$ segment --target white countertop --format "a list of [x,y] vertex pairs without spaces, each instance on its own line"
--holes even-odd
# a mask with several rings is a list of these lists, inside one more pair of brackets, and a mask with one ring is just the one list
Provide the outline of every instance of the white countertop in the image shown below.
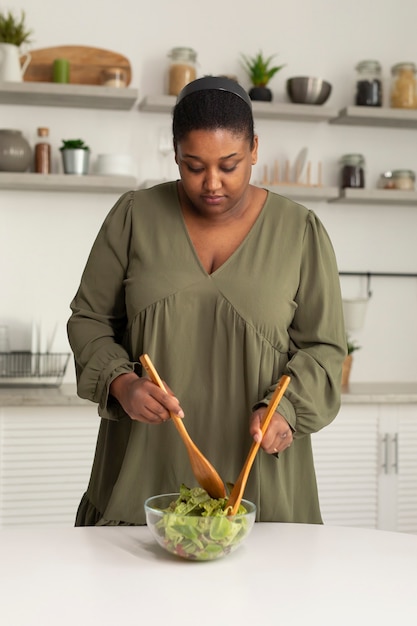
[[245,544],[223,559],[209,562],[189,562],[165,553],[154,541],[146,527],[11,529],[0,530],[1,567],[0,572],[0,623],[6,626],[97,625],[200,626],[259,626],[280,624],[284,626],[353,626],[388,625],[415,626],[417,622],[417,603],[415,597],[417,581],[417,536],[373,530],[314,525],[261,523],[255,525]]
[[364,403],[377,404],[417,403],[417,382],[405,382],[401,383],[397,382],[392,383],[390,382],[383,383],[375,382],[365,382],[361,383],[351,383],[342,389],[342,404],[360,404]]
[[[0,406],[73,406],[92,405],[90,401],[79,398],[76,394],[76,384],[62,384],[59,388],[33,387],[0,387]],[[342,404],[357,404],[372,403],[376,404],[409,403],[417,403],[417,382],[391,383],[363,382],[365,383],[353,383],[342,389]]]

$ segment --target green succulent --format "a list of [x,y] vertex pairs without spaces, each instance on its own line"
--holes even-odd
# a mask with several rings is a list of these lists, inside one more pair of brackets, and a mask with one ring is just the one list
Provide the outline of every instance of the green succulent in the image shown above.
[[72,139],[68,140],[62,140],[62,146],[58,149],[62,150],[71,149],[80,149],[87,150],[91,149],[85,144],[83,140],[79,139]]
[[257,87],[265,87],[275,74],[282,69],[285,65],[276,66],[270,67],[272,60],[276,55],[272,55],[266,58],[264,56],[260,50],[255,56],[251,57],[242,54],[242,62],[243,66],[248,73],[252,84]]
[[32,31],[26,28],[25,21],[26,16],[24,11],[21,11],[21,15],[20,19],[14,16],[11,11],[9,11],[4,13],[0,12],[0,43],[7,43],[19,46],[24,43],[30,43],[31,39]]

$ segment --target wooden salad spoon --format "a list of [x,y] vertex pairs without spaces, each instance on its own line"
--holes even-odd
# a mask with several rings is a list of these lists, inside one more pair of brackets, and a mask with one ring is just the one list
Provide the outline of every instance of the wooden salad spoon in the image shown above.
[[[198,448],[192,440],[186,429],[182,418],[170,411],[170,416],[182,439],[186,447],[194,475],[201,487],[213,498],[225,498],[227,494],[225,486],[221,478],[215,469]],[[140,362],[146,371],[150,379],[164,391],[167,392],[166,388],[151,360],[147,354],[143,354],[140,358]]]
[[[254,441],[250,449],[249,453],[237,480],[234,485],[227,502],[226,507],[232,507],[230,515],[236,515],[242,499],[250,471],[256,455],[259,449],[261,442]],[[290,381],[290,377],[284,374],[280,379],[268,406],[261,426],[262,436],[264,435],[268,427],[274,413]]]

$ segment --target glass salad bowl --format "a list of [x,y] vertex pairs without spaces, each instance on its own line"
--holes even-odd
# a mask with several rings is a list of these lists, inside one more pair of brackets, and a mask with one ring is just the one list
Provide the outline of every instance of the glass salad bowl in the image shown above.
[[148,498],[144,505],[148,527],[156,541],[167,551],[184,559],[203,561],[218,559],[234,551],[245,539],[249,534],[255,521],[256,513],[256,505],[249,501],[243,499],[237,515],[228,516],[224,509],[227,499],[213,500],[201,487],[190,489],[182,485],[179,493],[175,493],[158,495]]

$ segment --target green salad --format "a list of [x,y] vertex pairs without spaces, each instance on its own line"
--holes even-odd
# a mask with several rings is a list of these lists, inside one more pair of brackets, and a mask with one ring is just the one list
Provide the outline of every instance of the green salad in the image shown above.
[[167,550],[173,553],[186,558],[198,560],[210,560],[228,553],[240,542],[250,529],[253,522],[242,516],[247,513],[247,509],[241,504],[236,516],[230,517],[230,507],[226,508],[227,498],[213,499],[202,487],[189,488],[181,484],[179,496],[162,512],[167,513],[155,525],[164,538],[164,544]]

